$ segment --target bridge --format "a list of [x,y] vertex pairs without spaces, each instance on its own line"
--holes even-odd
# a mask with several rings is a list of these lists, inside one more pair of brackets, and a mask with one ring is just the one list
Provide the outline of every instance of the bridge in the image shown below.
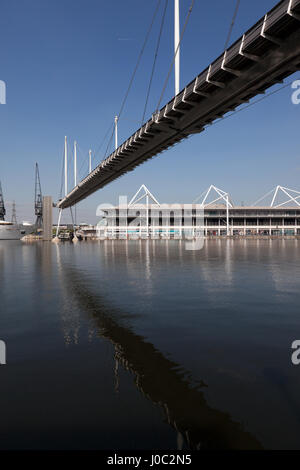
[[206,126],[249,100],[300,69],[300,0],[282,0],[231,46],[160,110],[156,111],[148,121],[94,169],[62,199],[57,204],[58,209],[64,209],[72,206],[139,165],[191,135],[202,132]]

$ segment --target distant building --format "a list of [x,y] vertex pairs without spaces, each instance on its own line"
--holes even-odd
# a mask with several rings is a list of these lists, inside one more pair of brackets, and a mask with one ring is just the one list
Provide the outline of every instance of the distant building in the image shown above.
[[[102,208],[103,216],[96,227],[88,229],[90,236],[96,236],[102,238],[191,238],[198,236],[249,236],[266,235],[271,236],[300,235],[300,192],[278,186],[274,191],[271,206],[235,206],[227,193],[214,186],[210,187],[203,197],[201,203],[187,204],[160,204],[143,184],[128,205]],[[286,199],[282,202],[276,201],[282,193]],[[216,197],[209,203],[212,192],[216,193]]]

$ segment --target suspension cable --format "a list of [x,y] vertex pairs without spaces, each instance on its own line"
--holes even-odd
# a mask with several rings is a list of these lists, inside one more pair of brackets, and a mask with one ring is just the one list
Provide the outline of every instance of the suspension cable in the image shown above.
[[152,20],[147,32],[140,52],[138,57],[137,62],[130,80],[125,96],[121,105],[120,111],[119,112],[118,117],[119,119],[121,115],[128,97],[132,84],[136,74],[138,68],[145,49],[147,43],[154,23],[156,16],[160,6],[161,0],[158,0],[158,2],[152,18]]
[[83,158],[80,168],[78,172],[79,175],[81,176],[83,173],[83,167],[84,169],[85,165],[88,165],[88,151],[85,155],[84,153],[81,149],[78,143],[77,144],[77,149],[79,152],[79,153]]
[[143,125],[145,117],[147,107],[150,93],[156,64],[159,49],[160,45],[163,28],[165,19],[166,12],[168,4],[168,0],[165,0],[165,5],[162,17],[159,34],[156,48],[155,53],[153,64],[147,92],[146,99],[144,107],[141,125]]
[[224,49],[224,51],[226,51],[228,47],[232,32],[235,22],[238,13],[240,2],[240,0],[237,0],[233,16],[229,30],[225,44]]
[[[140,52],[133,72],[126,92],[122,103],[119,111],[118,118],[119,119],[123,111],[133,82],[138,68],[146,46],[155,20],[158,11],[160,6],[161,0],[158,0],[158,2],[155,10],[149,27],[147,32]],[[104,156],[102,160],[104,160],[111,145],[115,130],[114,125],[112,124],[106,134],[102,144],[95,154],[100,150],[112,126],[112,132],[105,151]]]
[[192,12],[195,1],[196,0],[192,0],[188,12],[180,37],[180,39],[176,49],[175,52],[170,68],[163,87],[158,104],[156,108],[156,113],[157,113],[164,95],[169,79],[171,73],[175,62],[176,56],[182,41],[188,22]]
[[247,105],[228,114],[215,121],[211,124],[208,126],[212,126],[229,118],[263,101],[273,95],[286,88],[292,84],[294,80],[292,80],[277,89],[265,94],[265,95],[258,99],[248,104]]
[[[78,173],[80,177],[84,174],[85,171],[84,169],[84,172],[82,171],[84,166],[87,165],[88,165],[89,152],[88,152],[85,154],[85,156],[77,142],[77,147],[79,151],[79,153],[83,156],[83,160]],[[113,125],[113,123],[112,123],[107,130],[107,131],[97,149],[93,154],[92,158],[92,162],[95,160],[96,156],[103,146],[111,129]]]
[[103,160],[106,158],[108,151],[111,145],[112,141],[115,131],[115,127],[113,126],[112,132],[110,138],[106,147],[106,148]]
[[114,125],[114,120],[110,125],[101,143],[98,147],[93,156],[93,160],[94,159],[103,146],[110,132]]
[[[68,141],[67,145],[68,153],[67,165],[68,171],[68,175],[69,173],[70,175],[72,168],[73,170],[72,165],[73,162],[71,157],[73,153],[73,149],[72,149],[70,144]],[[68,182],[69,184],[69,179]]]

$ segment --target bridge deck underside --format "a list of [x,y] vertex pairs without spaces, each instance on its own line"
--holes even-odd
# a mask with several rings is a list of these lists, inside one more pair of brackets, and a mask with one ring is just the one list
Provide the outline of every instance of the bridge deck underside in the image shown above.
[[193,134],[202,132],[206,126],[239,106],[300,69],[300,0],[283,0],[258,22],[179,93],[147,122],[103,161],[64,198],[56,205],[62,209],[72,206],[127,172],[131,171],[140,164]]

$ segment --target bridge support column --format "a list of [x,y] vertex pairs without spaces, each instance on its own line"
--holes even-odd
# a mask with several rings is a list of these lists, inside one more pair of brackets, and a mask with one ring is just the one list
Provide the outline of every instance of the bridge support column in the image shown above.
[[43,199],[43,241],[51,241],[52,239],[52,213],[53,209],[52,198],[51,196],[44,196]]
[[72,220],[73,228],[73,237],[72,241],[73,243],[77,243],[78,242],[78,238],[76,234],[76,230],[75,219],[74,220],[73,214],[72,207],[70,207],[70,211]]
[[52,242],[54,243],[58,243],[60,241],[58,237],[59,233],[60,224],[62,213],[62,209],[60,209],[59,212],[58,222],[56,231],[56,235],[55,238],[53,238]]

